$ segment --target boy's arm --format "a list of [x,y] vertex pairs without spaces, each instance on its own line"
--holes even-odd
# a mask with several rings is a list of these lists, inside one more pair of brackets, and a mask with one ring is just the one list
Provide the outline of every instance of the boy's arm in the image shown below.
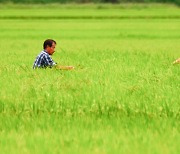
[[174,64],[180,64],[180,58],[179,58],[172,63]]
[[47,66],[50,67],[57,65],[56,64],[52,59],[50,56],[45,55],[44,58],[44,60]]
[[64,66],[56,65],[55,67],[56,69],[65,70],[71,70],[75,68],[72,66]]

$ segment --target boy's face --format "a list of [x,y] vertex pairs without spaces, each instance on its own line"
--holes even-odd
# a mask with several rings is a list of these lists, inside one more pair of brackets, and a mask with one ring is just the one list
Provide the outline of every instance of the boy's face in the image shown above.
[[53,42],[51,47],[49,46],[46,47],[46,51],[50,54],[48,55],[53,55],[53,54],[55,51],[56,44]]

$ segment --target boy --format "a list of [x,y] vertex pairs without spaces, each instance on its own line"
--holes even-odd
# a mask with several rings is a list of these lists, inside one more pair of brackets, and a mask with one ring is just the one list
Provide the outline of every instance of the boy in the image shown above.
[[50,68],[54,67],[58,69],[66,70],[70,70],[75,68],[72,66],[61,66],[57,65],[57,63],[53,61],[53,59],[51,57],[55,51],[56,43],[57,42],[51,39],[47,39],[46,41],[45,39],[43,46],[44,50],[37,56],[33,66],[33,69],[38,68],[45,68],[49,67]]

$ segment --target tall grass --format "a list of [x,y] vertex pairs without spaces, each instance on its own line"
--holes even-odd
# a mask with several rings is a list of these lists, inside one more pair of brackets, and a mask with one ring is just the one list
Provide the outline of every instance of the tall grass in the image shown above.
[[[180,87],[179,70],[179,66],[172,66],[173,60],[179,57],[180,51],[180,24],[178,19],[171,18],[153,19],[149,18],[133,19],[88,19],[41,20],[24,18],[15,20],[5,19],[1,19],[0,24],[0,47],[1,51],[0,80],[0,150],[1,153],[77,153],[120,153],[179,153],[179,123],[180,109],[179,102],[180,98],[179,93]],[[70,71],[63,71],[52,69],[40,70],[33,70],[32,67],[36,55],[41,51],[43,41],[47,38],[54,38],[57,42],[57,50],[53,57],[55,61],[62,65],[74,65],[76,70]],[[62,13],[61,10],[51,10],[52,14],[58,12],[60,16],[63,13],[69,16],[69,10],[64,9]],[[28,14],[29,9],[24,10],[27,14],[19,13],[19,10],[15,11],[13,15],[20,16],[28,16],[33,14]],[[98,16],[102,13],[106,14],[107,10],[103,12],[94,9],[93,16]],[[124,10],[116,10],[112,9],[110,13],[115,14]],[[9,16],[7,13],[9,9],[5,9],[3,16]],[[174,14],[178,14],[179,10],[174,8]],[[158,14],[159,10],[155,10],[152,14]],[[33,16],[42,16],[41,12]],[[146,9],[140,10],[146,14]],[[81,11],[74,16],[79,16]],[[138,10],[132,10],[135,12],[138,14]]]

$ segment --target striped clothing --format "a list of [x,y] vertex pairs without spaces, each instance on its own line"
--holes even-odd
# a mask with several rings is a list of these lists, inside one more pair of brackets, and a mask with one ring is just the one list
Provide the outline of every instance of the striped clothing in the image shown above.
[[44,50],[36,57],[35,63],[34,61],[33,69],[38,68],[43,68],[50,67],[50,68],[55,65],[57,64],[52,60],[52,59],[48,53]]

